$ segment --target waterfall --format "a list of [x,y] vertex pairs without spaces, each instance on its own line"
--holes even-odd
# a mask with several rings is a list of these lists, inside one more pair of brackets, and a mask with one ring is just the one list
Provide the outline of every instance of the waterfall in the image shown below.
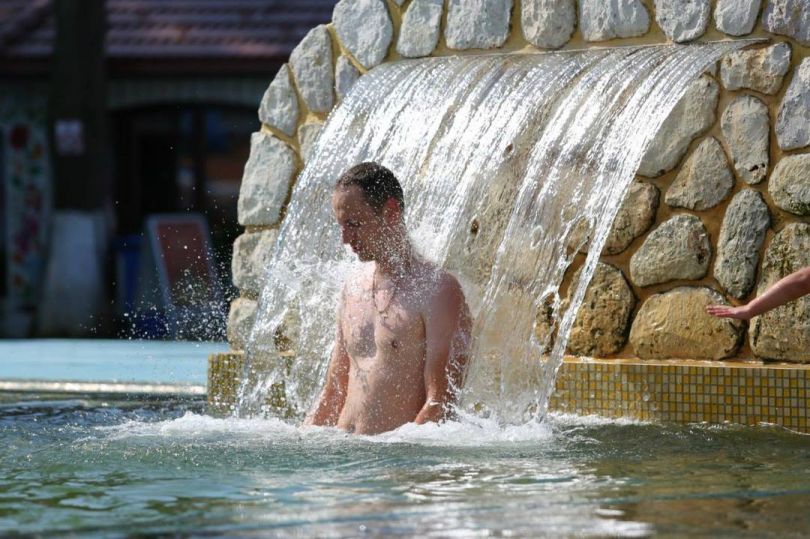
[[[372,160],[389,167],[403,183],[406,205],[405,219],[416,250],[459,278],[475,319],[472,354],[462,398],[462,407],[512,423],[542,418],[566,345],[567,337],[618,208],[649,143],[692,81],[720,56],[746,45],[747,41],[624,48],[549,53],[446,57],[383,64],[359,79],[348,96],[328,118],[308,164],[297,180],[266,276],[255,324],[248,342],[246,370],[239,392],[238,415],[256,414],[274,391],[280,391],[295,415],[305,414],[323,381],[335,333],[335,311],[344,276],[361,264],[341,244],[329,201],[337,176],[356,163]],[[585,240],[591,245],[578,283],[572,283],[568,304],[561,301],[559,291],[565,272]],[[544,333],[535,329],[539,310],[549,309],[553,323]],[[295,354],[283,353],[291,345]]]

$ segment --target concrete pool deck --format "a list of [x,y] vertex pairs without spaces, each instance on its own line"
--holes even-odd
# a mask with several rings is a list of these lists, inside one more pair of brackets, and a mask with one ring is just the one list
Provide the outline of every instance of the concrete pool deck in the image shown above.
[[201,396],[206,394],[206,356],[228,349],[226,343],[122,340],[37,339],[0,341],[0,392],[50,393],[117,394],[164,396]]

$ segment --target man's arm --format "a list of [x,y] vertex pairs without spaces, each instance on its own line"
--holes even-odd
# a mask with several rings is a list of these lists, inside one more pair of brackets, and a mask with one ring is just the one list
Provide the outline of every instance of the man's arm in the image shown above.
[[335,426],[345,403],[348,383],[350,359],[346,349],[341,327],[342,313],[342,307],[338,315],[338,319],[335,345],[331,356],[324,387],[318,399],[316,404],[304,420],[304,425],[329,426]]
[[708,313],[715,316],[748,320],[756,316],[810,293],[810,266],[790,274],[778,281],[763,294],[745,305],[734,307],[715,305],[710,305],[705,308]]
[[451,275],[444,275],[438,285],[439,289],[425,317],[426,346],[424,380],[426,392],[426,402],[414,420],[417,424],[444,419],[450,411],[450,405],[456,397],[456,393],[462,381],[463,373],[469,350],[470,317],[460,285]]

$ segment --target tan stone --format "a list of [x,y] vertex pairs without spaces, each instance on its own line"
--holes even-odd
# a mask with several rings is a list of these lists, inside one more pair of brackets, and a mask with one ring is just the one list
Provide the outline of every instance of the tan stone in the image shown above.
[[238,298],[231,303],[227,324],[227,338],[230,345],[233,350],[244,350],[247,343],[256,318],[257,306],[257,301],[244,298]]
[[705,227],[699,217],[685,214],[672,217],[647,235],[643,243],[633,255],[630,262],[630,273],[632,282],[637,286],[643,287],[680,279],[701,279],[706,275],[712,252],[711,244]]
[[[799,362],[810,362],[810,296],[805,296],[752,319],[749,338],[750,345],[755,355],[763,358]],[[767,249],[764,258],[757,290],[758,297],[781,278],[803,267],[810,266],[810,224],[802,223],[794,223],[788,225],[774,237]]]
[[727,304],[722,295],[708,287],[680,287],[667,292],[653,295],[646,300],[635,317],[630,333],[630,343],[638,357],[645,359],[722,359],[735,355],[741,343],[745,325],[740,320],[717,318],[705,313],[705,307],[710,304]]
[[[626,342],[630,319],[636,300],[620,269],[604,263],[599,262],[589,285],[573,326],[569,335],[568,349],[571,354],[593,357],[602,357],[619,352]],[[573,276],[573,283],[578,282],[581,273],[581,269]]]
[[274,229],[260,232],[244,233],[235,240],[233,248],[232,267],[233,282],[235,286],[249,293],[254,296],[258,296],[264,285],[268,265],[278,234],[278,230]]

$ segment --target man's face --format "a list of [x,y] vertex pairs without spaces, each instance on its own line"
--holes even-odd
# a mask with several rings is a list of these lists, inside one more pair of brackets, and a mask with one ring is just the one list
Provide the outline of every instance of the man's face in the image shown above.
[[334,191],[332,199],[333,210],[338,224],[341,230],[342,243],[348,244],[361,261],[365,262],[377,259],[379,253],[385,246],[389,231],[385,222],[384,211],[378,214],[367,202],[360,187],[354,185],[346,187],[339,187]]

